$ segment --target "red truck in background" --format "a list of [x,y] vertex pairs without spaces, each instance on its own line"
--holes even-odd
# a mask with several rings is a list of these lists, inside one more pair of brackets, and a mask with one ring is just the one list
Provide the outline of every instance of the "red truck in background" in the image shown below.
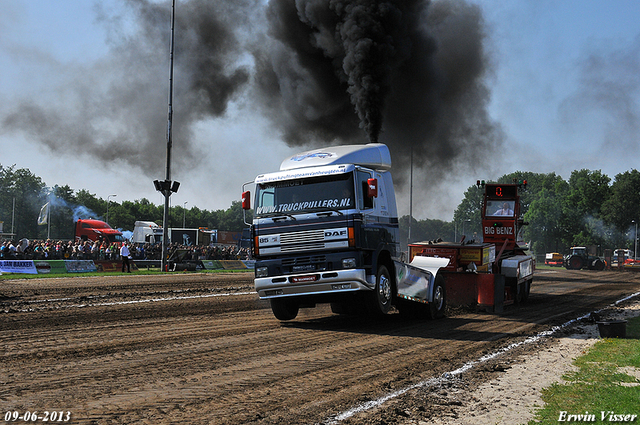
[[75,228],[75,237],[76,241],[80,240],[84,241],[88,240],[93,241],[106,241],[110,243],[116,242],[121,243],[125,241],[122,232],[113,228],[103,221],[94,219],[80,219],[76,221]]

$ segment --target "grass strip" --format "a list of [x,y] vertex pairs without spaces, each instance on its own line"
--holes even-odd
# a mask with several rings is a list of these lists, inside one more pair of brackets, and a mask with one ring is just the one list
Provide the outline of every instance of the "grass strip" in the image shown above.
[[132,270],[132,274],[124,274],[120,271],[98,272],[80,272],[72,273],[38,274],[4,273],[0,277],[0,281],[7,280],[32,279],[55,278],[89,277],[99,276],[104,277],[120,275],[171,275],[187,273],[202,273],[206,274],[215,273],[244,273],[249,272],[253,273],[253,269],[243,269],[239,270],[225,269],[206,270],[186,271],[163,271],[159,268],[153,268],[149,270],[142,268],[137,270]]
[[579,369],[563,375],[564,383],[555,383],[541,392],[545,406],[538,410],[534,418],[529,424],[587,423],[592,424],[632,423],[640,425],[640,380],[635,376],[640,376],[640,317],[628,320],[625,339],[605,338],[595,343],[585,354],[574,360],[573,364]]

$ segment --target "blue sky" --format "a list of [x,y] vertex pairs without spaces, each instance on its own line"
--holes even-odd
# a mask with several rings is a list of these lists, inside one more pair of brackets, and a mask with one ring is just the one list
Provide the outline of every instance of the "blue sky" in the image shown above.
[[[501,150],[492,154],[489,162],[464,167],[434,183],[415,176],[414,217],[450,219],[465,190],[478,179],[493,179],[513,171],[554,172],[568,180],[572,171],[582,169],[601,170],[611,177],[639,166],[640,134],[640,1],[482,1],[471,2],[481,6],[488,36],[485,45],[491,59],[492,70],[486,78],[490,96],[489,115],[506,133]],[[119,57],[112,47],[136,32],[136,21],[127,15],[129,8],[120,0],[93,2],[86,0],[23,0],[19,2],[0,0],[2,36],[0,40],[0,121],[10,113],[14,104],[34,101],[54,107],[58,121],[77,120],[95,106],[81,103],[78,94],[102,87],[106,75],[126,81],[128,56]],[[173,168],[172,178],[181,182],[180,191],[171,197],[171,204],[212,210],[228,208],[233,200],[238,200],[242,184],[261,173],[276,170],[283,158],[298,151],[287,146],[252,104],[251,96],[242,96],[232,101],[223,117],[196,120],[190,132],[199,161]],[[64,138],[64,131],[51,131],[52,140],[42,143],[32,132],[0,129],[0,165],[28,168],[48,185],[68,185],[75,190],[85,188],[103,199],[117,193],[116,202],[146,198],[159,205],[164,200],[155,190],[151,180],[164,178],[165,140],[159,140],[155,154],[138,154],[139,161],[161,162],[160,172],[150,173],[148,167],[116,158],[102,161],[98,155],[73,149],[53,149],[57,139]],[[164,95],[155,102],[155,110],[166,120],[168,80],[160,74],[157,80],[148,82],[163,87]],[[400,214],[408,214],[408,197],[405,190],[397,195]],[[105,133],[120,125],[125,132],[132,123],[104,122]],[[169,39],[158,42],[166,44],[166,55],[157,61],[168,61]],[[121,155],[126,155],[137,146],[128,146]],[[180,146],[174,148],[174,155],[179,155]],[[100,104],[105,109],[115,105]]]

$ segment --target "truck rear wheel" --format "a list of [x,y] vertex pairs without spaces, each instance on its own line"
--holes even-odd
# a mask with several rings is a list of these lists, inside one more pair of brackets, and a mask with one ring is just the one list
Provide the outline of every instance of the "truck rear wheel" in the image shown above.
[[445,283],[444,279],[441,275],[437,275],[435,279],[434,284],[433,301],[429,305],[429,315],[431,319],[443,318],[444,314],[444,311],[446,307],[446,300]]
[[368,308],[373,315],[380,316],[388,314],[391,308],[392,299],[393,293],[391,276],[386,266],[382,265],[378,267],[378,272],[376,276],[376,284],[374,293],[369,297]]
[[295,319],[299,311],[299,305],[294,301],[287,299],[283,299],[275,298],[270,300],[271,308],[274,315],[277,319],[284,321]]

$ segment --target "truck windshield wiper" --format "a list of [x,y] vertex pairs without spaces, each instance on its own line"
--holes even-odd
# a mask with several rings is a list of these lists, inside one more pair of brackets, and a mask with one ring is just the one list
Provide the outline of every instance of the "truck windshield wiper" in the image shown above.
[[285,213],[274,213],[270,214],[264,215],[262,216],[265,217],[271,218],[275,221],[283,219],[289,218],[292,220],[297,220],[293,215]]
[[333,212],[337,213],[339,215],[343,215],[345,214],[336,209],[332,209],[330,210],[321,212],[317,212],[316,215],[321,216],[329,216],[333,214]]

